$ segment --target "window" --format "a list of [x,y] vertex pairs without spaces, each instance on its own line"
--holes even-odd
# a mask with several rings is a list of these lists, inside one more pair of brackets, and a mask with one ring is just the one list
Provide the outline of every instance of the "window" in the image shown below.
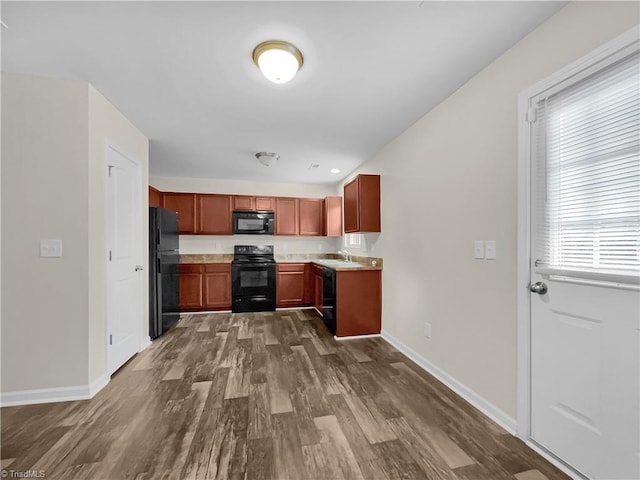
[[551,89],[535,99],[535,120],[532,130],[532,154],[537,170],[533,180],[536,193],[535,223],[533,246],[538,263],[555,270],[630,275],[640,274],[640,55],[636,50],[621,54],[578,80],[572,79]]

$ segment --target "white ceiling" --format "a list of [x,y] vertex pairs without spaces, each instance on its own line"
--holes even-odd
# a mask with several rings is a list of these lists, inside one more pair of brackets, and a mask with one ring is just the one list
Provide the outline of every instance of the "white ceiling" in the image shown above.
[[[557,2],[266,2],[2,2],[2,20],[10,27],[2,30],[2,69],[6,71],[78,79],[92,83],[150,139],[150,174],[161,176],[204,177],[286,182],[336,183],[471,78],[476,73],[564,5]],[[286,40],[297,46],[304,54],[304,66],[289,84],[275,85],[264,79],[250,58],[253,48],[263,40]],[[273,167],[262,167],[253,155],[260,150],[280,153],[281,160]],[[343,170],[339,175],[328,173],[333,166]]]

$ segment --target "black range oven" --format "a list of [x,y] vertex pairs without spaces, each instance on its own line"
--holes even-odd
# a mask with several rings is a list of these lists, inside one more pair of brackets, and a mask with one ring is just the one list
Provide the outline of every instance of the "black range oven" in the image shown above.
[[232,312],[240,312],[274,311],[276,307],[276,267],[272,245],[250,246],[236,245],[234,249],[234,259],[232,263]]

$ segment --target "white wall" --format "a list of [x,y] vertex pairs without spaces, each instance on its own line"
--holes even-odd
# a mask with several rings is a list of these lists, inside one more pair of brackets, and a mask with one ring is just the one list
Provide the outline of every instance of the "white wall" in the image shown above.
[[[236,194],[275,196],[308,197],[322,198],[326,196],[335,195],[335,186],[327,185],[259,182],[235,180],[160,177],[150,176],[149,183],[161,191],[205,193]],[[301,237],[237,235],[231,236],[187,235],[180,235],[180,253],[208,254],[213,253],[233,253],[233,246],[239,244],[253,245],[260,244],[274,245],[275,254],[314,253],[323,253],[336,252],[339,239],[331,237]],[[260,165],[256,160],[256,168],[268,168]]]
[[[149,147],[147,138],[103,96],[94,87],[89,85],[88,107],[89,117],[88,139],[89,143],[89,334],[89,379],[90,383],[103,375],[106,369],[105,360],[106,336],[106,273],[105,190],[107,170],[105,160],[107,143],[114,146],[139,162],[142,174],[142,180],[140,204],[142,224],[142,240],[140,264],[145,267],[143,272],[148,272],[148,199],[147,191]],[[148,337],[148,302],[143,300],[144,314],[139,328],[141,337]],[[142,274],[144,300],[148,298],[148,275]]]
[[[87,101],[88,95],[87,84],[79,81],[53,80],[21,75],[2,74],[2,152],[3,164],[2,187],[2,322],[2,392],[83,385],[87,383],[88,287],[88,228]],[[61,239],[63,243],[63,256],[59,258],[39,258],[39,239]]]
[[[363,250],[384,257],[383,312],[383,329],[513,419],[516,414],[516,288],[517,194],[517,96],[519,92],[637,24],[640,12],[637,2],[576,2],[568,5],[499,58],[384,148],[354,173],[381,173],[382,234],[364,234]],[[473,260],[474,239],[497,240],[497,261]],[[432,339],[423,337],[424,322],[432,323]]]
[[[91,86],[84,82],[2,73],[2,155],[3,159],[2,194],[2,255],[5,260],[2,270],[2,397],[14,401],[28,400],[38,389],[48,390],[37,399],[63,395],[67,388],[72,387],[70,395],[83,394],[97,380],[105,377],[105,332],[105,163],[104,159],[107,142],[113,143],[140,161],[143,174],[140,205],[144,218],[142,251],[146,253],[148,224],[147,202],[148,140]],[[59,258],[40,258],[39,239],[62,239],[63,255]],[[148,333],[148,317],[146,312],[139,329]],[[148,281],[145,275],[143,299],[147,296]]]

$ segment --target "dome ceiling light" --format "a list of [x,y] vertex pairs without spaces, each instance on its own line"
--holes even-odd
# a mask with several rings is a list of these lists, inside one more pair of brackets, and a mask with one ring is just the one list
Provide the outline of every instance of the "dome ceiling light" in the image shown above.
[[277,41],[273,40],[264,42],[255,47],[253,54],[253,60],[265,77],[269,80],[274,83],[280,84],[289,82],[296,74],[303,64],[303,57],[301,52],[292,44],[282,41]]
[[268,167],[274,165],[280,157],[278,154],[271,152],[259,152],[255,154],[255,155],[259,162],[263,165]]

